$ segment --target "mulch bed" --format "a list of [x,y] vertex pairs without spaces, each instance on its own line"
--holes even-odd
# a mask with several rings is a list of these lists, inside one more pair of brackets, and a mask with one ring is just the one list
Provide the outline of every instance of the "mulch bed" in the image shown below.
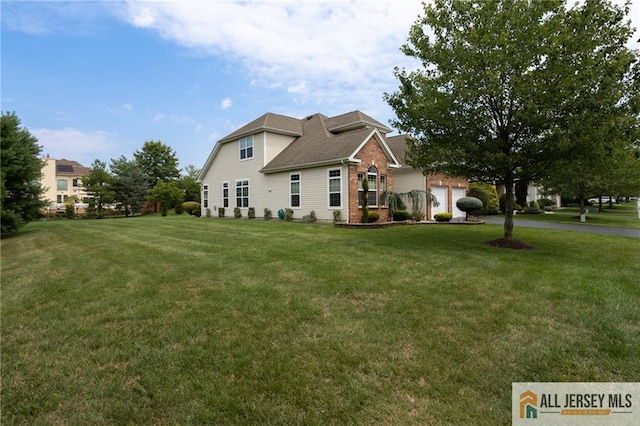
[[510,240],[502,238],[494,240],[486,241],[485,240],[485,244],[493,247],[515,249],[524,249],[528,250],[535,249],[533,245],[521,241],[515,240]]

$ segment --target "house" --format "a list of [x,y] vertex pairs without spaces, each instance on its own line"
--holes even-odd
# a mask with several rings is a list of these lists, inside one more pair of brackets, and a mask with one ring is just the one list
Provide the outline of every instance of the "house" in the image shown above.
[[[360,222],[363,180],[368,179],[368,209],[379,213],[381,222],[388,219],[388,208],[381,203],[381,195],[384,190],[429,189],[428,180],[417,170],[407,168],[394,150],[403,151],[391,146],[401,145],[401,139],[387,137],[392,130],[359,110],[333,117],[316,114],[300,119],[268,113],[251,122],[218,141],[202,168],[198,178],[202,186],[202,214],[216,214],[220,207],[229,212],[238,206],[245,218],[250,206],[256,209],[256,215],[261,215],[264,208],[270,209],[275,215],[278,210],[288,208],[293,210],[295,218],[300,218],[314,211],[318,220],[332,221],[337,210],[342,222],[355,223]],[[424,181],[422,186],[409,188],[414,181],[403,178],[410,175],[417,181]],[[395,182],[396,176],[402,176],[400,188]]]
[[75,196],[78,201],[82,201],[88,194],[82,190],[82,178],[90,172],[89,168],[82,166],[79,162],[64,159],[58,160],[51,158],[47,156],[44,160],[41,177],[41,185],[46,189],[42,196],[49,204],[48,210],[62,210],[65,208],[64,203],[71,197]]
[[452,177],[441,174],[435,174],[425,175],[420,171],[406,164],[405,160],[405,155],[408,148],[407,141],[407,135],[401,135],[388,138],[388,143],[395,154],[403,163],[402,167],[394,172],[394,181],[395,187],[394,191],[402,193],[410,191],[414,189],[431,192],[436,198],[438,205],[434,206],[429,203],[423,203],[422,210],[424,217],[430,220],[434,220],[434,215],[443,212],[448,212],[452,213],[453,217],[464,217],[467,215],[456,207],[456,203],[458,199],[466,197],[469,189],[469,183],[466,178],[458,177]]

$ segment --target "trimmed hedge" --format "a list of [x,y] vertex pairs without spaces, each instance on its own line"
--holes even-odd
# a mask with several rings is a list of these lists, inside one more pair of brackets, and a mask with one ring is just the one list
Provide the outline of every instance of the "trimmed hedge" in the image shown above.
[[434,215],[434,219],[438,222],[449,222],[452,218],[453,217],[452,213],[448,212],[439,212],[441,213],[437,213]]

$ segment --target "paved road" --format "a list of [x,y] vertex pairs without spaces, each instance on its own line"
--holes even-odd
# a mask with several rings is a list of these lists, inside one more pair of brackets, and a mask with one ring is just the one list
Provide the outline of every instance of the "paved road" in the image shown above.
[[[547,222],[534,221],[530,220],[525,220],[514,218],[514,227],[529,227],[538,228],[564,230],[579,231],[596,233],[614,235],[619,235],[631,237],[640,238],[640,230],[634,229],[618,228],[584,225]],[[498,218],[482,217],[482,219],[488,223],[504,225],[504,218]]]

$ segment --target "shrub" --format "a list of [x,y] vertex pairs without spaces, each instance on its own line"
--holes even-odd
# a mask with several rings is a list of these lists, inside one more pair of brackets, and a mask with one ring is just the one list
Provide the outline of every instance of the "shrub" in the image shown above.
[[519,204],[515,203],[513,209],[514,207],[514,210],[520,211],[522,210],[522,206]]
[[75,212],[75,208],[73,204],[71,203],[66,203],[65,206],[65,215],[67,219],[72,219],[74,216]]
[[255,208],[253,207],[249,207],[248,210],[248,218],[250,219],[254,219],[256,217],[255,214]]
[[396,221],[405,221],[410,220],[411,216],[408,211],[404,210],[399,210],[393,213],[393,220]]
[[223,207],[219,207],[218,210],[218,217],[223,218],[225,217],[225,208]]
[[309,222],[313,223],[317,221],[317,217],[316,214],[314,210],[312,210],[309,215]]
[[160,210],[161,212],[161,216],[167,216],[168,212],[168,207],[166,203],[163,203],[161,206]]
[[545,207],[549,206],[553,207],[554,203],[553,200],[544,198],[546,199],[539,199],[538,202],[539,206],[544,209]]
[[240,208],[239,207],[235,207],[234,210],[234,216],[237,220],[238,219],[242,217],[242,213]]
[[536,201],[530,201],[529,206],[525,207],[523,213],[528,214],[537,214],[541,212],[539,205]]
[[474,196],[472,192],[472,188],[479,188],[483,190],[487,195],[486,200],[480,197],[476,197],[481,199],[484,203],[482,208],[480,214],[487,215],[497,214],[500,209],[505,210],[501,207],[500,203],[495,185],[483,182],[475,182],[470,184],[469,195]]
[[414,210],[412,213],[412,218],[414,221],[418,221],[418,222],[423,220],[425,215],[423,214],[425,213],[420,210]]
[[212,215],[211,210],[212,209],[208,208],[206,210],[206,217],[210,218]]
[[483,204],[481,200],[475,197],[464,197],[457,200],[456,205],[458,209],[465,212],[468,220],[469,213],[474,214],[478,213],[482,208]]
[[545,206],[544,205],[543,209],[545,212],[549,212],[553,211],[553,207],[549,205]]
[[368,221],[369,211],[367,206],[363,206],[361,209],[361,218],[360,222],[363,223],[368,223]]
[[334,210],[333,213],[333,222],[335,223],[339,223],[341,220],[341,211],[339,210]]
[[369,212],[368,214],[367,223],[374,223],[378,221],[380,217],[379,213],[377,212]]
[[485,188],[481,187],[476,184],[472,184],[469,189],[468,196],[476,198],[482,202],[482,206],[478,210],[477,214],[483,213],[489,203],[489,198],[490,198],[489,194]]
[[183,214],[185,211],[181,203],[178,203],[175,207],[175,213],[179,215]]
[[438,222],[449,222],[452,218],[453,217],[452,213],[448,212],[440,212],[442,213],[437,213],[434,215],[434,219]]
[[201,207],[199,202],[194,201],[187,201],[183,203],[182,204],[182,208],[190,215],[196,215],[196,212],[200,212]]
[[294,212],[293,210],[289,208],[285,208],[284,215],[284,220],[287,221],[292,221],[293,219]]
[[266,208],[264,208],[264,220],[270,220],[272,217],[272,211],[270,209]]

